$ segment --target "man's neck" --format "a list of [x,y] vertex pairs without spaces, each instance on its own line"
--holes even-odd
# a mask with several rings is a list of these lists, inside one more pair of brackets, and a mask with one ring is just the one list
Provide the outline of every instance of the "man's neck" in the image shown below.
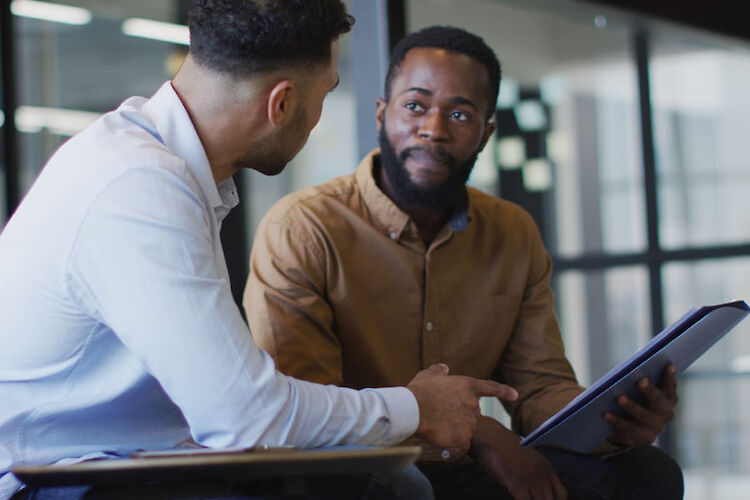
[[[245,152],[246,143],[231,139],[236,136],[236,130],[239,124],[245,125],[251,117],[257,116],[258,130],[263,125],[264,108],[260,99],[258,105],[253,105],[253,98],[261,93],[255,80],[250,78],[240,81],[201,66],[189,55],[181,68],[172,80],[172,86],[187,111],[204,148],[214,179],[217,184],[229,178],[239,170],[237,162]],[[257,135],[254,130],[248,130],[244,137],[253,137]]]
[[421,238],[427,249],[437,236],[440,231],[446,223],[448,219],[447,211],[440,213],[436,212],[432,209],[428,209],[423,207],[418,207],[406,208],[399,205],[410,217],[414,222],[417,227]]

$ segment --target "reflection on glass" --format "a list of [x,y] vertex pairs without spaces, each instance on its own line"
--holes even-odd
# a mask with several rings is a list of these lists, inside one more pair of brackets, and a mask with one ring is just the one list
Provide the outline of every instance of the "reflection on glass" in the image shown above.
[[[736,479],[733,474],[717,475],[710,471],[721,466],[734,473],[747,473],[750,469],[750,406],[747,396],[750,385],[750,320],[746,319],[716,344],[685,372],[679,385],[680,403],[674,425],[677,438],[677,459],[691,473],[696,484],[692,498],[737,498],[737,485],[731,486]],[[665,321],[670,323],[691,307],[739,299],[750,300],[750,258],[735,258],[685,263],[665,264],[663,275],[665,294]],[[712,496],[700,497],[696,493],[707,488],[714,492]],[[721,496],[715,492],[723,489],[728,496]]]
[[83,8],[33,0],[12,0],[10,8],[12,14],[18,16],[60,23],[78,25],[88,24],[92,18],[91,11]]
[[611,268],[603,272],[590,272],[568,271],[558,275],[557,299],[560,321],[567,354],[582,384],[588,385],[594,381],[647,342],[650,337],[648,282],[647,270],[642,267]]
[[747,193],[750,189],[750,167],[746,150],[747,132],[750,128],[750,99],[747,90],[750,85],[750,47],[726,49],[683,43],[669,39],[655,38],[653,45],[653,55],[650,65],[656,151],[657,155],[660,231],[661,245],[667,248],[743,243],[750,239],[750,213]]
[[[98,2],[83,2],[90,10],[86,24],[74,25],[19,16],[14,18],[17,72],[18,108],[16,117],[19,133],[20,193],[25,193],[48,158],[58,146],[100,114],[116,107],[125,99],[133,95],[150,96],[171,76],[170,59],[177,52],[184,52],[184,48],[167,43],[135,38],[123,34],[120,28],[123,20],[129,17],[143,17],[174,22],[179,10],[177,1],[132,4],[111,0]],[[13,4],[25,5],[17,0]]]
[[189,45],[189,30],[186,25],[156,21],[148,19],[138,18],[130,18],[123,21],[122,26],[122,32],[127,35],[184,45]]

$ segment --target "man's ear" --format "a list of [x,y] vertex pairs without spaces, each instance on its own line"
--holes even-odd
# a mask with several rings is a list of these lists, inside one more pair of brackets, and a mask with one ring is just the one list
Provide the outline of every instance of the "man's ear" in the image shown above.
[[276,126],[283,124],[286,120],[293,116],[293,108],[295,104],[296,90],[295,83],[288,79],[284,79],[274,84],[270,91],[267,106],[267,113],[269,121]]
[[378,131],[380,131],[382,127],[384,120],[384,116],[387,105],[387,102],[381,98],[376,98],[376,126]]
[[495,129],[495,123],[489,120],[486,124],[484,133],[479,150],[483,150],[490,137],[494,133]]

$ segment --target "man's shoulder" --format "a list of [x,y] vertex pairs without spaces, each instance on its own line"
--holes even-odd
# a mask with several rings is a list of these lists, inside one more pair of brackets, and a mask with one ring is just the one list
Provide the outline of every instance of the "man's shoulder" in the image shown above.
[[155,135],[137,124],[125,119],[117,110],[105,114],[90,127],[70,140],[52,159],[55,163],[74,163],[82,175],[96,185],[96,179],[106,184],[126,174],[130,176],[147,175],[151,176],[156,173],[177,179],[193,188],[197,188],[197,183],[186,167],[186,160],[174,152]]

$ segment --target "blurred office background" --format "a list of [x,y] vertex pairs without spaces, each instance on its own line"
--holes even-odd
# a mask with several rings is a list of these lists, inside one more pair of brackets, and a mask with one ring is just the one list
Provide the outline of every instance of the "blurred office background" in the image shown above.
[[[722,10],[722,2],[702,2],[694,8],[677,2],[550,0],[349,0],[350,9],[358,19],[353,33],[343,39],[340,65],[341,85],[329,96],[320,122],[303,151],[283,174],[270,179],[248,171],[236,176],[245,198],[224,226],[224,237],[236,295],[241,294],[253,230],[269,206],[287,192],[352,171],[363,154],[375,145],[374,98],[380,96],[389,48],[401,34],[434,24],[453,24],[479,34],[496,50],[503,66],[503,83],[497,105],[498,131],[481,156],[470,180],[475,186],[522,204],[535,216],[554,261],[558,311],[569,355],[582,382],[587,385],[692,307],[738,299],[750,300],[750,86],[750,33],[743,24],[750,10]],[[69,0],[44,3],[25,0],[3,0],[0,15],[0,83],[0,229],[49,156],[67,138],[130,95],[150,95],[175,72],[185,54],[187,0]],[[746,321],[716,345],[681,377],[679,415],[659,443],[677,458],[686,471],[686,499],[745,499],[750,479],[750,325]]]

